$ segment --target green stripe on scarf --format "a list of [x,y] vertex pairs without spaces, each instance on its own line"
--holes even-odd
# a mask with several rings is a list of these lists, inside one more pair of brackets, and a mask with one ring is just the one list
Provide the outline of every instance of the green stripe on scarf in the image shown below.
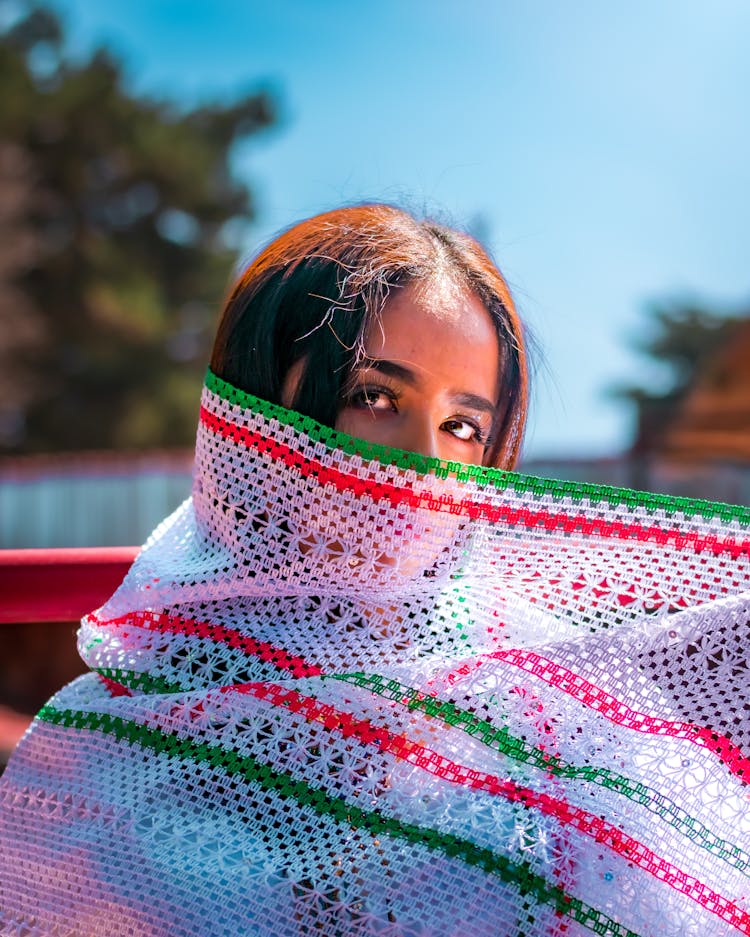
[[56,709],[46,705],[39,713],[39,719],[62,727],[102,732],[146,749],[197,764],[204,764],[262,787],[355,829],[363,829],[374,835],[386,835],[434,850],[462,861],[516,887],[522,895],[532,897],[541,903],[552,905],[557,912],[567,915],[603,937],[639,937],[639,935],[556,886],[549,883],[526,863],[515,863],[463,838],[385,816],[376,810],[366,810],[273,768],[249,756],[243,756],[219,746],[169,733],[109,714]]
[[744,526],[750,526],[750,508],[682,497],[660,495],[603,485],[547,479],[490,468],[443,461],[363,441],[319,424],[311,418],[260,399],[225,382],[208,370],[205,383],[210,391],[228,402],[260,413],[264,416],[290,426],[329,448],[413,470],[422,474],[432,474],[440,478],[451,476],[460,481],[470,481],[504,490],[509,488],[519,493],[530,493],[536,496],[550,495],[555,502],[568,498],[575,503],[586,501],[593,505],[605,504],[610,507],[625,506],[632,509],[644,509],[650,514],[659,511],[670,517],[679,514],[685,517],[719,518],[727,523],[735,520]]
[[429,696],[415,689],[377,675],[346,674],[329,676],[322,679],[336,679],[370,691],[392,702],[406,705],[408,709],[420,711],[466,733],[488,747],[517,762],[527,764],[558,777],[595,783],[627,798],[655,814],[676,831],[740,871],[747,873],[750,868],[750,854],[741,848],[718,837],[705,826],[667,798],[643,784],[605,768],[565,764],[560,759],[530,745],[524,739],[511,735],[507,728],[499,728],[450,702]]

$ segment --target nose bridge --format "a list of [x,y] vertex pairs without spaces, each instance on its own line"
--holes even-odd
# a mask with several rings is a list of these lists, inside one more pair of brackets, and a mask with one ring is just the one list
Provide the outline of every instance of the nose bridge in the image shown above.
[[401,447],[428,457],[440,458],[439,446],[440,440],[439,429],[431,413],[426,409],[421,409],[411,414],[410,418],[404,425],[403,441]]

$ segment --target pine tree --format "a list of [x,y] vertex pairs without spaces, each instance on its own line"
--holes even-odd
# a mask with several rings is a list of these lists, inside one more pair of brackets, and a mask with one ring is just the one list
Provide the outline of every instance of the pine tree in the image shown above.
[[217,312],[235,257],[230,233],[254,216],[250,191],[231,174],[230,157],[233,145],[274,122],[273,100],[261,91],[230,104],[181,109],[169,102],[135,95],[125,87],[122,65],[106,50],[97,50],[82,62],[67,59],[61,23],[51,11],[35,6],[0,33],[0,235],[4,247],[0,260],[0,451],[19,452],[190,444],[194,435],[197,401]]

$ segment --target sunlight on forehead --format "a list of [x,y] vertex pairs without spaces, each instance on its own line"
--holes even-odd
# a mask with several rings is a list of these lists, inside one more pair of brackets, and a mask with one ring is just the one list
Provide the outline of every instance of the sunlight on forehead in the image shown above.
[[463,316],[466,298],[472,294],[465,284],[460,283],[450,271],[444,269],[439,271],[428,280],[414,284],[414,299],[422,305],[426,312],[438,318],[457,322]]
[[493,349],[493,363],[500,357],[496,330],[489,312],[475,293],[449,272],[421,281],[413,282],[392,290],[379,316],[371,322],[365,336],[364,349],[368,357],[389,359],[414,364],[419,360],[421,369],[432,366],[443,367],[449,362],[455,366],[458,355],[470,369],[474,358],[488,348]]

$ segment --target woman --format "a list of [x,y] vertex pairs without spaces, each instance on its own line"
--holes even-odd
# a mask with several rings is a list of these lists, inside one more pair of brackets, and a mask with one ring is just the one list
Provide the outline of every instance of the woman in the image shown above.
[[[212,372],[258,397],[294,408],[322,423],[377,442],[436,456],[511,468],[517,460],[526,417],[527,379],[522,328],[504,278],[473,238],[431,222],[421,222],[386,204],[339,209],[310,219],[281,235],[246,269],[227,301],[211,359]],[[442,354],[452,366],[470,371],[479,357],[488,356],[488,367],[497,367],[496,386],[487,389],[493,405],[477,420],[483,427],[476,436],[488,436],[487,415],[492,435],[480,449],[423,451],[419,432],[412,436],[408,420],[397,431],[375,424],[376,412],[385,408],[386,392],[362,423],[350,412],[362,398],[364,377],[375,377],[375,383],[404,382],[405,373],[375,369],[367,375],[368,354],[388,350],[383,343],[403,339],[394,330],[409,331],[407,359],[420,349],[436,372],[445,364],[435,357]],[[478,326],[470,333],[467,328],[470,321]],[[431,341],[428,355],[423,342]]]
[[83,622],[78,642],[93,672],[66,688],[45,707],[5,773],[2,791],[2,933],[184,935],[255,934],[668,935],[749,933],[745,720],[736,710],[745,678],[750,511],[509,475],[523,434],[527,376],[520,325],[502,276],[472,239],[381,205],[320,215],[280,236],[245,272],[227,301],[202,398],[193,497],[152,535],[117,594]]

